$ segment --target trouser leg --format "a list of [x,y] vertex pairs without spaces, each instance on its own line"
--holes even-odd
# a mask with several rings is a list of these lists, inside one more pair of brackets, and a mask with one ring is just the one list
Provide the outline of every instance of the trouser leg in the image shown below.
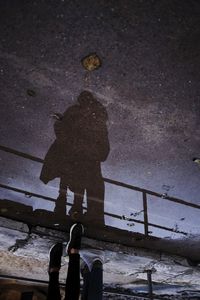
[[59,285],[59,272],[53,272],[49,274],[49,282],[47,296],[47,300],[61,300],[60,290]]
[[67,275],[65,291],[65,300],[77,300],[79,299],[80,289],[80,255],[78,254],[70,254],[69,257],[68,271]]
[[88,186],[87,191],[87,209],[89,217],[95,220],[99,223],[104,224],[104,201],[105,187],[103,179],[101,177],[97,177],[94,182],[90,183],[92,184]]
[[82,207],[84,196],[84,190],[83,188],[79,188],[74,191],[74,202],[70,210],[69,209],[69,214],[73,219],[73,217],[77,218],[75,217],[80,217],[80,219],[83,213],[83,207]]
[[59,190],[59,195],[56,201],[55,205],[54,212],[60,215],[61,216],[65,216],[66,214],[66,208],[67,192],[67,188],[63,183],[62,178],[61,178]]

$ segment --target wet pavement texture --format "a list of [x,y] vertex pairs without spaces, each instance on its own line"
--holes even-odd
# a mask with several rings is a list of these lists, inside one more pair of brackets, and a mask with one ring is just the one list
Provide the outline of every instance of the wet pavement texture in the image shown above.
[[[144,1],[67,1],[63,0],[47,1],[34,0],[30,2],[3,0],[0,4],[0,32],[1,36],[0,55],[0,215],[15,221],[22,221],[31,228],[36,226],[68,232],[72,219],[64,214],[54,214],[55,202],[59,194],[59,179],[52,180],[46,185],[39,180],[44,158],[56,137],[54,129],[55,123],[65,111],[76,104],[78,97],[83,90],[89,90],[106,110],[108,117],[106,123],[110,148],[108,158],[100,164],[105,185],[104,212],[104,221],[97,222],[94,214],[92,220],[80,219],[85,224],[87,238],[93,238],[106,243],[114,243],[173,254],[199,261],[199,218],[200,170],[199,166],[200,148],[200,124],[199,73],[200,61],[199,24],[200,5],[198,1],[173,1],[169,2],[156,0]],[[68,189],[66,197],[68,214],[73,204],[74,194]],[[83,199],[84,213],[89,209],[85,194]],[[193,277],[188,273],[188,282]]]

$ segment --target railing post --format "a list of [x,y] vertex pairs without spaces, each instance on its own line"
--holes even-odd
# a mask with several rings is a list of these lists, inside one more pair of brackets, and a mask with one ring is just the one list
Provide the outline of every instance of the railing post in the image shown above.
[[144,217],[144,230],[145,236],[148,236],[148,219],[147,204],[147,196],[145,192],[143,192],[143,201]]
[[151,270],[147,270],[147,277],[148,285],[149,299],[153,300],[153,295],[152,280],[152,271]]

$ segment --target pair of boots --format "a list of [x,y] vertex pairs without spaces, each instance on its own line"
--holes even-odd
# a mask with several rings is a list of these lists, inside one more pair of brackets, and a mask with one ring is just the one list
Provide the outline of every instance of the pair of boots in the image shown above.
[[[104,258],[102,251],[92,249],[86,250],[80,250],[81,246],[81,240],[84,230],[82,224],[76,223],[71,227],[70,232],[70,239],[67,245],[66,251],[69,256],[68,272],[67,274],[65,290],[65,299],[79,300],[80,284],[80,256],[81,258],[81,272],[83,279],[82,300],[102,300],[103,290],[103,270],[102,266]],[[63,250],[63,243],[57,243],[50,249],[49,272],[49,284],[48,291],[47,300],[61,300],[61,297],[59,287],[59,273],[61,266],[61,261]]]
[[[103,202],[98,203],[98,202],[94,205],[93,206],[89,203],[90,205],[87,212],[83,214],[83,206],[82,208],[83,196],[78,194],[74,196],[74,202],[72,206],[69,211],[69,215],[72,220],[77,221],[89,223],[95,223],[100,225],[104,225],[104,211]],[[54,212],[60,218],[65,218],[66,216],[66,191],[62,192],[61,191],[56,201]]]

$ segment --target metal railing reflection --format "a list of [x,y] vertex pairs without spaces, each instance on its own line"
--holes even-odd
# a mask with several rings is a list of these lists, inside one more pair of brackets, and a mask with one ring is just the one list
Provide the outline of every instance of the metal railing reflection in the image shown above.
[[[143,207],[143,221],[131,218],[128,218],[128,222],[129,221],[145,225],[144,226],[144,231],[145,237],[149,235],[149,226],[156,228],[164,230],[171,232],[175,232],[180,234],[187,235],[187,233],[183,231],[177,229],[171,228],[157,224],[150,223],[148,220],[148,207],[147,203],[148,199],[148,195],[154,196],[160,198],[182,205],[197,209],[200,209],[200,205],[194,204],[195,203],[190,203],[184,200],[172,197],[165,195],[149,190],[141,188],[128,184],[107,178],[103,178],[106,183],[110,184],[142,193]],[[43,195],[24,190],[14,187],[0,183],[0,188],[9,190],[26,195],[46,200],[55,202],[56,199]],[[43,159],[37,157],[17,150],[4,146],[0,145],[0,150],[26,159],[40,163],[43,163]],[[122,216],[106,212],[105,211],[105,215],[118,219],[122,219]],[[66,204],[71,205],[70,202]]]

